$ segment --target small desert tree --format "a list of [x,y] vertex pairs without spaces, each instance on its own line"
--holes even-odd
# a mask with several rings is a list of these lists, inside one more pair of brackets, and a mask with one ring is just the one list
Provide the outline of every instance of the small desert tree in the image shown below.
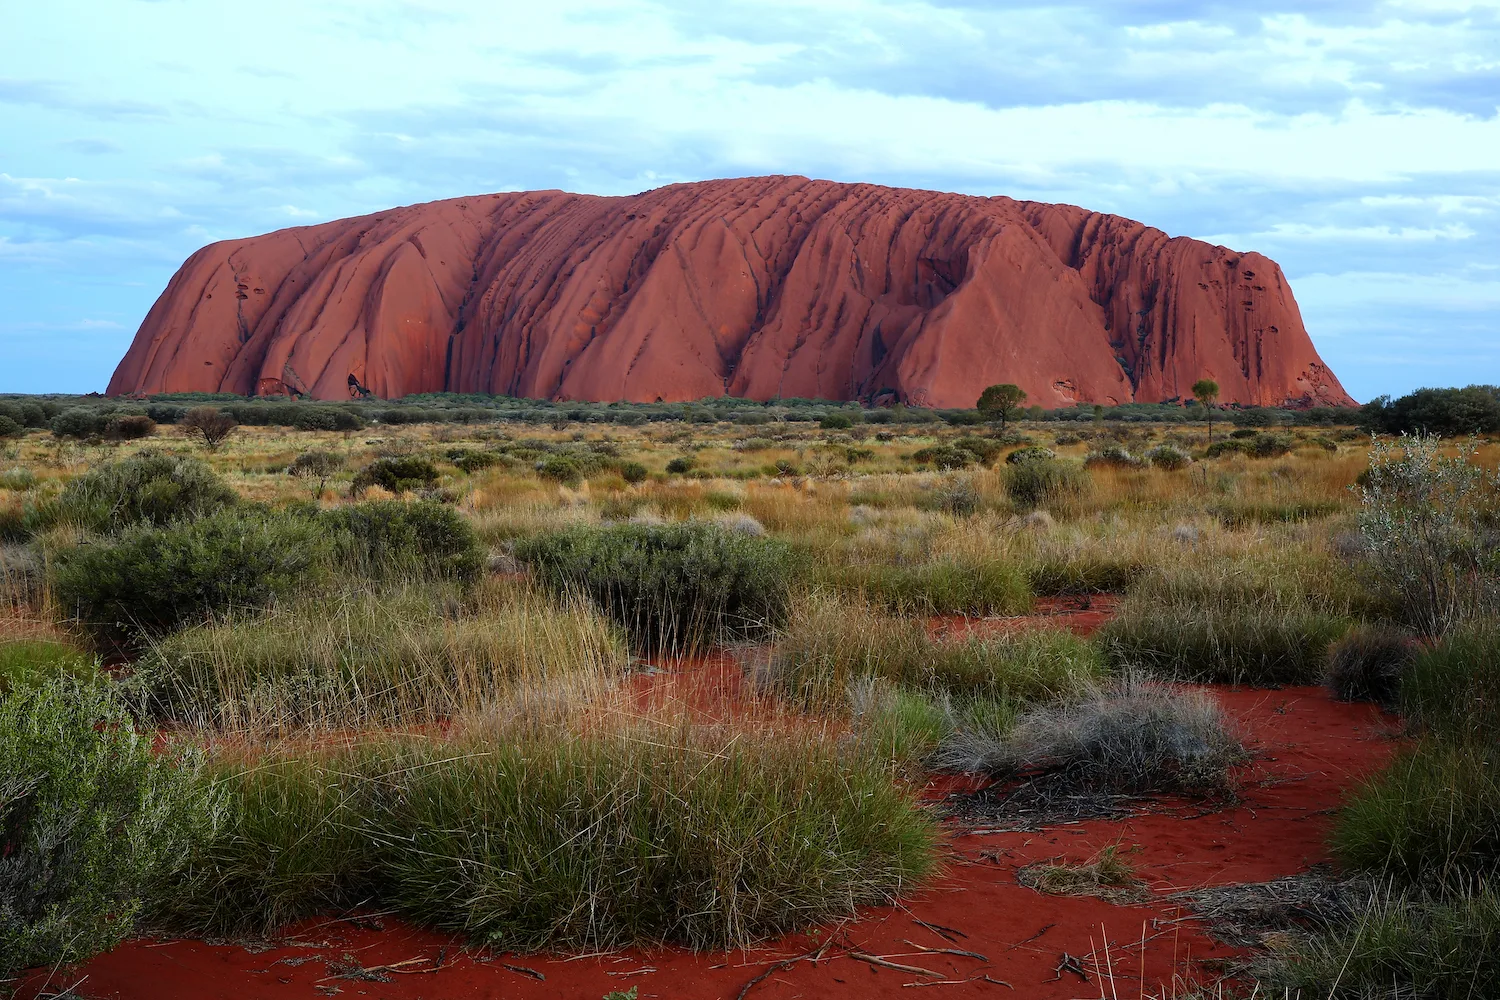
[[328,480],[344,467],[344,459],[339,455],[330,452],[314,450],[298,455],[287,469],[289,475],[302,479],[309,484],[314,499],[320,498],[326,488]]
[[1027,394],[1015,384],[1005,383],[990,386],[983,391],[976,404],[978,411],[988,420],[999,420],[1002,433],[1005,429],[1008,418],[1024,402]]
[[1500,508],[1500,476],[1476,463],[1474,443],[1459,446],[1455,455],[1444,454],[1437,436],[1403,434],[1397,442],[1372,441],[1369,470],[1354,488],[1363,503],[1358,522],[1369,553],[1369,566],[1384,590],[1394,598],[1411,625],[1424,634],[1441,635],[1457,625],[1492,611],[1500,594],[1500,559],[1496,558],[1493,523]]
[[1213,379],[1203,378],[1194,383],[1191,390],[1195,399],[1204,407],[1207,417],[1209,443],[1212,444],[1212,408],[1219,395],[1220,387]]
[[200,406],[188,410],[179,421],[179,425],[190,433],[195,432],[201,436],[207,448],[214,452],[238,425],[232,415],[215,407],[209,406]]

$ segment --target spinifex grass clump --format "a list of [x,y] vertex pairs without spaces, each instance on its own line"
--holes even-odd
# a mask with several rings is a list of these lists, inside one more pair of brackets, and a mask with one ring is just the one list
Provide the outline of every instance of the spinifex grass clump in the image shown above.
[[1323,679],[1329,646],[1354,624],[1353,610],[1359,607],[1359,597],[1331,564],[1239,564],[1227,561],[1160,570],[1133,586],[1118,616],[1104,627],[1099,636],[1115,666],[1169,679],[1253,684],[1316,684]]
[[1409,722],[1422,731],[1441,739],[1500,743],[1500,623],[1483,623],[1459,629],[1431,648],[1424,649],[1405,673],[1400,686],[1400,710]]
[[786,618],[791,558],[785,544],[705,521],[662,525],[632,524],[575,528],[520,541],[515,553],[543,583],[560,593],[583,592],[624,626],[633,642],[648,649],[691,651],[731,638],[763,636]]
[[313,602],[286,602],[264,614],[244,614],[174,634],[156,644],[137,667],[133,681],[155,717],[222,729],[343,728],[369,724],[393,725],[432,722],[504,700],[516,686],[553,683],[596,687],[623,673],[628,662],[623,645],[606,620],[585,601],[553,598],[523,590],[509,593],[492,586],[469,598],[451,587],[409,586],[391,590],[330,595]]
[[1304,939],[1288,939],[1270,959],[1256,964],[1257,979],[1277,990],[1272,994],[1345,1000],[1475,1000],[1500,994],[1500,891],[1480,883],[1453,897],[1432,897],[1416,892],[1375,891],[1350,923]]
[[1305,608],[1239,604],[1224,608],[1179,605],[1153,606],[1145,601],[1130,600],[1100,634],[1114,665],[1168,679],[1262,685],[1317,683],[1323,675],[1328,647],[1350,627],[1349,619]]
[[1340,815],[1333,837],[1334,852],[1346,866],[1375,873],[1403,884],[1450,887],[1478,877],[1492,879],[1500,875],[1500,744],[1467,742],[1451,743],[1427,740],[1400,755],[1390,768],[1370,780],[1355,792]]
[[1329,648],[1325,682],[1332,696],[1341,701],[1368,701],[1392,709],[1398,702],[1405,678],[1417,656],[1413,640],[1408,634],[1393,628],[1375,625],[1357,625]]
[[1007,778],[1056,776],[1080,791],[1222,793],[1233,790],[1232,766],[1246,759],[1244,750],[1213,698],[1201,693],[1182,693],[1141,681],[1128,680],[1083,699],[1039,705],[1022,714],[1007,734],[959,730],[938,754],[939,765],[952,770]]
[[0,978],[33,966],[73,963],[110,948],[130,934],[148,901],[179,871],[184,854],[212,831],[216,815],[215,796],[197,781],[198,758],[190,754],[155,754],[151,736],[137,733],[127,712],[102,686],[63,678],[38,686],[19,686],[0,697],[0,828],[3,832],[3,852],[0,856]]
[[852,684],[867,678],[877,678],[929,694],[1023,702],[1081,693],[1104,674],[1103,658],[1088,641],[1061,630],[1034,630],[948,642],[932,639],[921,621],[886,615],[862,603],[813,594],[798,603],[767,670],[767,679],[773,687],[802,704],[827,707],[841,704]]
[[824,567],[814,572],[814,579],[888,608],[923,615],[946,614],[1021,614],[1030,607],[1032,598],[1025,576],[1016,565],[992,559],[948,556],[905,565],[882,562],[874,562]]
[[1076,463],[1044,457],[1034,457],[1027,460],[1009,464],[1004,468],[1004,485],[1007,494],[1018,509],[1025,510],[1044,508],[1055,510],[1075,504],[1087,493],[1090,482],[1088,473]]
[[442,741],[373,736],[347,749],[309,751],[221,765],[219,783],[231,797],[230,822],[199,854],[169,917],[177,927],[223,931],[265,930],[287,920],[357,903],[389,908],[422,925],[459,933],[496,948],[599,948],[662,940],[702,947],[733,946],[851,912],[855,906],[889,901],[931,872],[935,826],[877,765],[812,732],[782,732],[775,735],[600,720],[582,734],[526,725]]

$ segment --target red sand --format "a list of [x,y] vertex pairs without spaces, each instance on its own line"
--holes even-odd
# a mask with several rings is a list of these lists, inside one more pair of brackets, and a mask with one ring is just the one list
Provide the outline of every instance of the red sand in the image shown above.
[[[379,928],[334,919],[301,925],[266,951],[195,941],[131,941],[50,986],[54,990],[87,976],[79,990],[87,996],[149,1000],[347,996],[390,998],[575,998],[597,1000],[609,991],[639,987],[639,997],[690,1000],[730,999],[771,964],[831,942],[824,959],[775,971],[750,991],[753,998],[908,996],[907,988],[925,981],[919,974],[872,966],[847,955],[854,949],[948,977],[931,985],[942,997],[1000,993],[1043,1000],[1097,997],[1106,938],[1116,981],[1104,994],[1139,998],[1144,947],[1145,992],[1159,995],[1174,974],[1211,977],[1222,962],[1241,953],[1207,939],[1195,919],[1167,924],[1184,914],[1164,896],[1190,887],[1271,880],[1329,860],[1324,844],[1332,812],[1347,789],[1386,762],[1394,747],[1391,721],[1370,706],[1333,703],[1319,688],[1279,690],[1213,689],[1258,755],[1246,769],[1242,802],[1219,812],[1184,807],[1122,820],[1080,822],[1039,832],[971,835],[954,825],[945,875],[898,906],[864,910],[857,919],[750,952],[696,954],[679,949],[633,950],[587,958],[475,956],[453,937],[418,931],[386,918]],[[1092,898],[1044,896],[1017,884],[1016,869],[1039,860],[1081,861],[1108,845],[1119,845],[1158,900],[1124,907]],[[662,673],[642,680],[636,695],[650,699],[685,682],[686,702],[711,715],[743,698],[738,669],[727,657],[712,657],[687,673]],[[330,962],[367,967],[406,963],[386,973],[389,983],[335,978]],[[1058,968],[1065,955],[1080,960],[1091,981]],[[984,955],[986,959],[926,953],[921,948],[956,948]],[[946,940],[914,919],[963,932]],[[953,782],[936,781],[927,795],[949,791]],[[720,701],[698,701],[719,686]]]
[[961,639],[971,635],[981,636],[1012,633],[1034,628],[1064,628],[1081,635],[1090,635],[1104,625],[1115,613],[1122,599],[1114,593],[1081,596],[1047,597],[1036,599],[1031,615],[976,617],[944,615],[934,617],[928,620],[929,631],[935,639]]

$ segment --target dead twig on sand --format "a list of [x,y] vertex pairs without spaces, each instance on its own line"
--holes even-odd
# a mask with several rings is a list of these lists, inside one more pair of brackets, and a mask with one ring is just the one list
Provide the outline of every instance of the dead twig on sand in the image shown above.
[[942,980],[927,982],[915,982],[902,984],[903,988],[914,988],[934,986],[957,985],[962,985],[974,982],[985,982],[1006,987],[1013,990],[1015,989],[1014,985],[1006,981],[991,977],[986,974],[980,974],[966,979],[956,980]]
[[960,930],[942,925],[933,924],[912,916],[911,918],[913,923],[931,931],[949,941],[954,941],[955,937],[967,939],[968,935]]
[[510,964],[502,962],[495,963],[509,971],[532,978],[538,981],[545,981],[545,975],[539,971],[528,967]]
[[988,958],[976,952],[953,948],[929,948],[903,938],[901,942],[916,949],[923,953],[944,954],[972,958],[982,962],[989,962]]
[[883,957],[874,955],[861,951],[850,951],[848,957],[871,965],[909,973],[927,976],[936,979],[944,979],[945,975],[929,969],[892,962]]

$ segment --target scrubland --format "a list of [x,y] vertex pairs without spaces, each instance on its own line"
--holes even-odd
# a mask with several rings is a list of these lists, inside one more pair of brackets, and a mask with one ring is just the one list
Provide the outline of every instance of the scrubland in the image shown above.
[[[1209,807],[1232,798],[1249,749],[1217,706],[1211,685],[1316,685],[1398,711],[1407,740],[1392,765],[1340,802],[1331,845],[1351,907],[1345,917],[1293,928],[1217,988],[1222,996],[1446,997],[1500,995],[1500,767],[1500,619],[1496,618],[1497,447],[1404,439],[1375,445],[1353,428],[1251,431],[1215,451],[1198,425],[979,427],[704,423],[556,426],[380,424],[344,431],[241,426],[214,450],[170,427],[138,440],[92,443],[35,432],[0,442],[0,808],[7,840],[0,864],[0,973],[80,962],[132,934],[265,935],[300,919],[371,906],[491,948],[589,950],[658,941],[704,948],[741,946],[901,898],[943,867],[943,818],[918,792],[934,772],[1093,791],[1186,795]],[[726,647],[741,661],[750,710],[709,721],[678,704],[632,697],[637,677]],[[1036,598],[1122,596],[1117,613],[1093,636],[1025,625]]]

